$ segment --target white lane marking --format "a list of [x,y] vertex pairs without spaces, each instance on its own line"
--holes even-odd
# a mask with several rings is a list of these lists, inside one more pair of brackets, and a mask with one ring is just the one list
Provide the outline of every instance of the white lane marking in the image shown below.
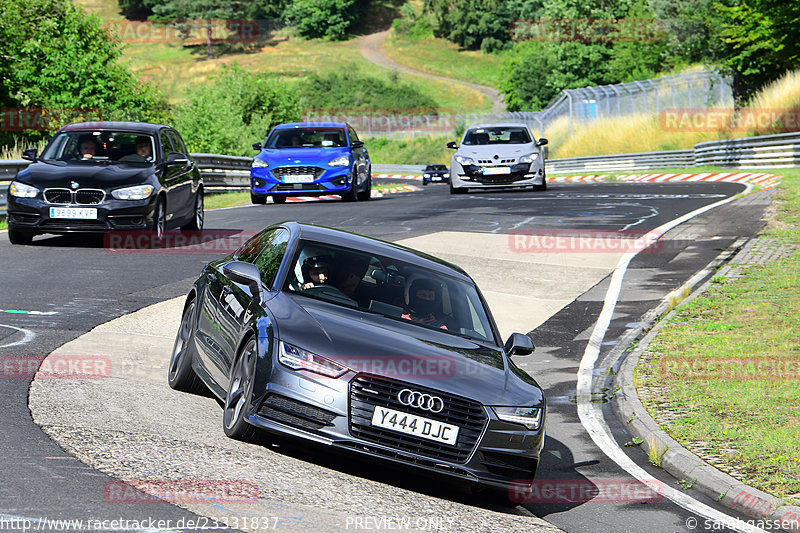
[[[577,377],[577,393],[578,413],[580,421],[595,443],[607,456],[635,478],[688,511],[705,517],[736,531],[764,533],[763,530],[717,510],[685,494],[654,479],[642,468],[627,456],[614,439],[603,417],[601,409],[590,401],[592,389],[592,379],[594,367],[599,355],[602,342],[609,327],[622,286],[623,279],[630,262],[638,252],[626,252],[620,259],[612,275],[610,285],[606,293],[602,310],[595,325],[581,361]],[[732,196],[726,199],[706,206],[686,214],[663,225],[649,232],[645,238],[657,239],[671,229],[697,216],[734,200],[737,196]],[[752,184],[747,183],[746,194],[753,188]]]
[[0,345],[0,348],[7,348],[20,345],[25,344],[31,341],[35,338],[36,334],[32,331],[14,326],[4,324],[0,324],[0,328],[5,327],[15,330],[23,334],[23,339],[9,344]]

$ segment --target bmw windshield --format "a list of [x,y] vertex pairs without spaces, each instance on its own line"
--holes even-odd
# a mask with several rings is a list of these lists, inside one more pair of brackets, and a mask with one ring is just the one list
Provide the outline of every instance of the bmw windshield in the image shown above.
[[81,162],[90,163],[104,162],[149,165],[154,162],[155,146],[152,136],[133,132],[119,132],[103,130],[104,131],[91,131],[60,133],[53,138],[42,154],[39,159],[48,162]]
[[275,149],[290,148],[307,148],[344,147],[348,145],[344,129],[339,128],[329,127],[297,127],[295,128],[282,128],[273,130],[267,139],[264,148]]
[[484,342],[496,344],[495,336],[487,310],[476,288],[473,284],[413,264],[382,256],[312,241],[302,240],[300,244],[284,287],[285,291],[376,314]]

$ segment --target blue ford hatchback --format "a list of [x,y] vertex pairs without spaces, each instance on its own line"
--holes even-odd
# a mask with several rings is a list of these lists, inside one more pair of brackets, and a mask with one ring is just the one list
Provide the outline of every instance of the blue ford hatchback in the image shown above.
[[290,123],[279,125],[272,129],[263,145],[259,142],[252,145],[258,152],[251,166],[251,199],[254,204],[265,204],[269,195],[275,203],[282,203],[290,196],[307,196],[340,195],[345,201],[369,200],[371,195],[371,166],[368,152],[352,127],[345,123]]

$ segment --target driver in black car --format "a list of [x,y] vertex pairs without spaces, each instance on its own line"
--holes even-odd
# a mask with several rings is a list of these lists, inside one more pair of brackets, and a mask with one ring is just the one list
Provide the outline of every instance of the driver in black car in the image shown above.
[[330,257],[326,256],[313,256],[305,259],[301,268],[303,276],[303,284],[300,289],[303,290],[323,285],[327,285],[330,281],[330,276],[329,271],[331,263]]
[[408,294],[408,303],[401,317],[405,319],[444,329],[449,329],[445,323],[446,317],[443,311],[439,284],[429,279],[420,278],[412,281]]

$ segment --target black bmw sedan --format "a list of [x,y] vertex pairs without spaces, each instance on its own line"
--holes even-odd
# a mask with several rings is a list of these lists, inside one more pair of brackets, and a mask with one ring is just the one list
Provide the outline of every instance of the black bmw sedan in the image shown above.
[[168,226],[199,230],[203,224],[203,185],[199,171],[189,156],[183,140],[176,130],[168,126],[133,122],[91,122],[73,124],[60,128],[38,157],[35,149],[27,150],[22,157],[33,162],[18,174],[9,186],[7,204],[9,240],[14,244],[29,244],[35,235],[46,233],[102,232],[110,230],[153,230],[160,237]]
[[529,337],[515,332],[503,344],[487,305],[474,281],[459,267],[412,249],[339,230],[291,222],[264,229],[233,254],[208,264],[188,295],[169,366],[168,381],[172,388],[195,393],[205,385],[224,403],[223,431],[232,438],[249,439],[258,428],[445,476],[501,491],[532,482],[544,443],[546,410],[544,393],[534,379],[515,365],[512,356],[532,353],[533,345]]

